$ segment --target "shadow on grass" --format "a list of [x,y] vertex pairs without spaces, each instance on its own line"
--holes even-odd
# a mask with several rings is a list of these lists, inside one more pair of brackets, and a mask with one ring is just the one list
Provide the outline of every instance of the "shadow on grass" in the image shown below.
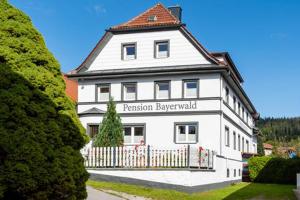
[[262,200],[296,200],[296,198],[293,192],[294,186],[292,185],[269,184],[252,183],[251,183],[233,192],[226,196],[223,200],[243,200],[250,199],[257,200],[255,199]]

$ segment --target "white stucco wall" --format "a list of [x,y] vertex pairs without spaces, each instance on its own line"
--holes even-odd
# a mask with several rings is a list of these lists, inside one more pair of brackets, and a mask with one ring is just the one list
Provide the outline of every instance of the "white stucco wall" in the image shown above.
[[[130,68],[143,67],[166,66],[182,65],[203,64],[210,64],[203,56],[189,41],[179,30],[171,30],[169,31],[147,32],[140,33],[122,34],[113,35],[112,37],[89,67],[88,71],[111,69]],[[154,59],[154,40],[170,40],[170,55],[168,58],[158,59]],[[121,43],[137,43],[137,58],[134,60],[121,60]]]
[[[187,186],[197,186],[228,181],[241,180],[242,176],[242,163],[238,161],[229,160],[222,158],[216,158],[215,169],[214,171],[194,171],[186,169],[187,170],[150,170],[145,169],[143,170],[140,169],[136,170],[127,170],[123,169],[119,170],[118,169],[106,170],[108,169],[103,170],[99,169],[100,170],[88,170],[89,173],[100,174],[114,176],[130,178],[141,180],[163,183],[176,185]],[[230,171],[229,177],[227,177],[227,169],[231,170]],[[236,171],[236,175],[234,178],[234,168]],[[241,173],[239,177],[239,170],[241,170]]]

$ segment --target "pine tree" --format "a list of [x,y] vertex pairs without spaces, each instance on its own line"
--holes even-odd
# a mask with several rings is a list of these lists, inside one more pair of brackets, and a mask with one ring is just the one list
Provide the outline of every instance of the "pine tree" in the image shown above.
[[120,117],[116,110],[116,106],[115,103],[111,97],[110,99],[107,106],[107,111],[104,116],[102,122],[99,126],[99,132],[95,138],[94,145],[94,146],[103,147],[114,146],[119,146],[123,145],[123,128]]
[[0,199],[30,199],[34,200],[55,199],[86,199],[85,181],[89,178],[84,166],[80,150],[85,144],[85,132],[76,114],[75,106],[65,93],[65,86],[58,62],[48,50],[41,35],[33,26],[29,17],[19,10],[10,5],[6,0],[0,0]]
[[257,151],[258,155],[262,156],[266,155],[264,153],[263,142],[262,138],[259,134],[257,137]]

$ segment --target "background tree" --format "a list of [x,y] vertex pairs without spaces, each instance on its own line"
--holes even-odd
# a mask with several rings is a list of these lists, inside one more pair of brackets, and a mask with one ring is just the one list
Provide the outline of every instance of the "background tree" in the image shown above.
[[40,33],[35,30],[29,18],[24,13],[8,4],[7,0],[0,0],[0,7],[0,199],[85,199],[86,195],[85,183],[88,176],[83,164],[83,159],[79,151],[85,143],[84,130],[75,112],[75,106],[65,93],[65,86],[58,62],[48,50]]
[[107,111],[104,116],[102,122],[99,127],[99,133],[95,136],[94,146],[100,146],[98,147],[105,146],[119,146],[123,145],[123,128],[120,117],[116,110],[116,106],[112,98],[110,98],[110,99],[107,106]]
[[262,136],[258,135],[257,138],[257,151],[258,155],[263,156],[265,155],[264,150]]

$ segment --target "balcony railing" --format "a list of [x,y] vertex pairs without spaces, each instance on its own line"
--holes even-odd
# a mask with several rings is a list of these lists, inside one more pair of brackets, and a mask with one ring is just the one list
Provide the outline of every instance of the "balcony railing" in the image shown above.
[[215,152],[201,147],[192,146],[188,145],[174,148],[163,148],[147,145],[141,146],[133,146],[111,147],[93,147],[87,148],[83,154],[85,167],[90,168],[191,168],[210,169],[214,169],[214,164]]

